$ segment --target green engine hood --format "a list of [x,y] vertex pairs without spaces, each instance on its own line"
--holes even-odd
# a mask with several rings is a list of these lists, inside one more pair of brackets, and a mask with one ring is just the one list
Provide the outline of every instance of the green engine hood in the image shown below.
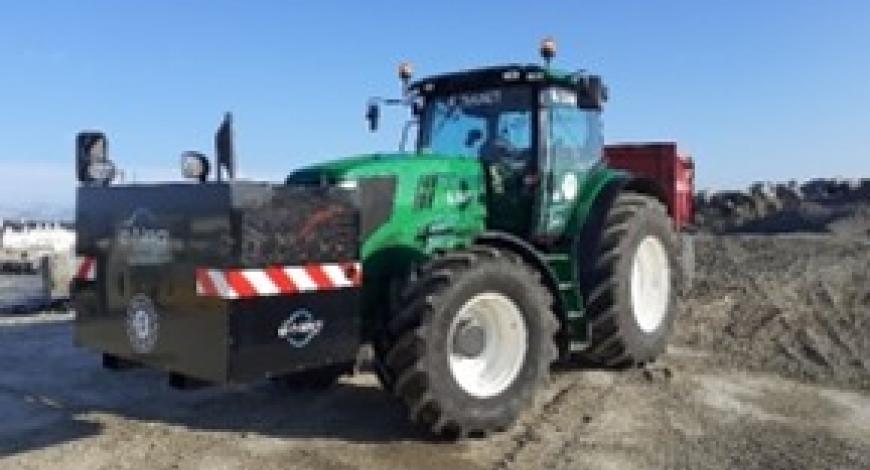
[[312,165],[292,172],[286,179],[288,184],[342,185],[359,190],[362,222],[362,254],[367,263],[366,269],[372,270],[374,263],[370,257],[387,248],[403,248],[419,253],[429,253],[436,249],[451,249],[469,243],[474,235],[484,230],[486,210],[484,204],[485,185],[482,166],[477,159],[434,154],[398,153],[376,153],[343,158]]
[[331,160],[301,168],[291,173],[287,178],[287,183],[298,183],[309,184],[321,182],[326,183],[333,183],[341,181],[380,176],[414,176],[434,172],[457,172],[466,174],[480,172],[480,164],[474,159],[434,154],[424,154],[395,152],[366,154]]

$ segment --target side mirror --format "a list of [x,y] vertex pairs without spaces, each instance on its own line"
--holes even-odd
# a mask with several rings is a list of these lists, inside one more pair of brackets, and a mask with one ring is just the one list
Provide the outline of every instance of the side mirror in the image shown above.
[[380,111],[379,105],[375,102],[369,102],[365,116],[369,125],[369,130],[374,133],[378,128],[379,121]]
[[588,107],[601,108],[608,99],[608,89],[604,84],[600,76],[594,75],[584,77],[581,83],[582,85],[580,91],[580,105],[583,107]]
[[108,141],[104,133],[96,131],[87,131],[79,133],[76,137],[76,170],[78,181],[84,183],[100,183],[106,185],[114,179],[117,173],[114,164],[108,159]]
[[594,75],[590,77],[589,88],[589,93],[593,100],[595,100],[599,108],[607,101],[608,97],[608,93],[607,88],[604,84],[600,76]]

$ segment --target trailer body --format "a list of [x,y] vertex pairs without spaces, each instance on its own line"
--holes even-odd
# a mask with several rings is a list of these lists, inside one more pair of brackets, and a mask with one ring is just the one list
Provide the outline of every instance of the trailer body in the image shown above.
[[658,182],[665,192],[668,208],[678,229],[683,229],[694,221],[694,163],[691,157],[678,151],[676,142],[649,142],[647,143],[625,143],[605,145],[603,152],[604,159],[610,167],[625,170],[637,175],[646,177]]

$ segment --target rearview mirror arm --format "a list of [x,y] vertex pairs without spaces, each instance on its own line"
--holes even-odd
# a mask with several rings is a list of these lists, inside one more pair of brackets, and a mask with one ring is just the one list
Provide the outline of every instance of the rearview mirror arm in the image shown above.
[[369,123],[369,127],[372,132],[377,131],[380,114],[380,105],[399,106],[406,106],[412,109],[417,95],[409,94],[402,98],[386,98],[377,96],[369,98],[365,117]]
[[402,131],[399,149],[400,152],[405,152],[406,145],[411,128],[416,125],[419,125],[419,120],[415,119],[407,120]]

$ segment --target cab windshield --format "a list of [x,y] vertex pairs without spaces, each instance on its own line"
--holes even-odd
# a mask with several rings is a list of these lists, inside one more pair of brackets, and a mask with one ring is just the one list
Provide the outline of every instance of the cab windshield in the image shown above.
[[429,97],[420,120],[419,152],[469,157],[484,160],[502,159],[508,156],[519,165],[530,163],[533,155],[533,93],[528,87],[512,86],[440,96]]

